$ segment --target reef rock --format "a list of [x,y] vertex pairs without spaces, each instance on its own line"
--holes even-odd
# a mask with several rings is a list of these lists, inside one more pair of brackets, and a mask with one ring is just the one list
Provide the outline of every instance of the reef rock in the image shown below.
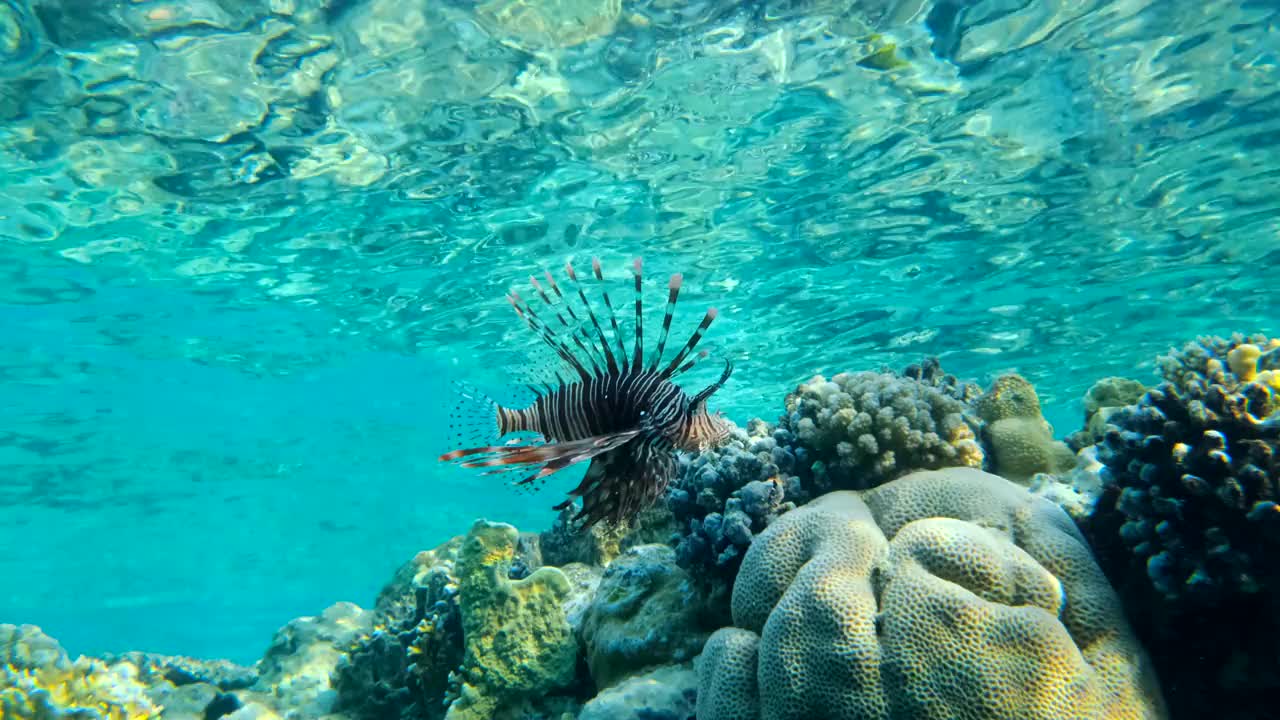
[[629,675],[654,666],[689,661],[700,652],[707,633],[700,626],[703,600],[688,574],[676,564],[674,550],[664,545],[644,545],[629,550],[611,563],[605,571],[583,623],[581,634],[591,675],[598,687],[607,688]]
[[699,659],[698,720],[778,720],[820,717],[840,720],[887,718],[1163,718],[1166,712],[1152,667],[1130,630],[1118,601],[1078,531],[1061,508],[1006,480],[970,467],[913,473],[866,492],[835,491],[781,517],[756,539],[744,560],[733,594],[734,625],[713,633]]
[[694,716],[697,690],[697,676],[689,664],[663,666],[631,677],[601,692],[583,706],[576,720],[685,720]]
[[274,705],[300,712],[309,716],[321,715],[331,711],[337,696],[331,686],[330,678],[349,647],[372,627],[372,614],[349,602],[339,602],[328,608],[319,615],[297,618],[279,630],[258,666],[259,680],[253,689],[272,698]]

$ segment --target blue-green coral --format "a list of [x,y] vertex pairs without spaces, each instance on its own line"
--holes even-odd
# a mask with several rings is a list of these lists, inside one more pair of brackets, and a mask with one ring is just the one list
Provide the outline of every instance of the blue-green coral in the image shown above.
[[1280,413],[1280,379],[1273,364],[1280,358],[1280,340],[1237,334],[1229,338],[1202,337],[1156,359],[1163,380],[1132,404],[1109,414],[1096,454],[1104,466],[1104,493],[1086,524],[1095,552],[1132,609],[1140,633],[1160,665],[1161,676],[1178,694],[1174,703],[1189,717],[1254,718],[1271,714],[1280,683],[1275,671],[1280,634]]

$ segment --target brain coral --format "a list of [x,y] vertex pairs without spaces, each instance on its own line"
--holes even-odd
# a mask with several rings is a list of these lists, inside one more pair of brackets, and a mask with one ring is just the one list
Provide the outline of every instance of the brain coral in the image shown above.
[[1157,360],[1163,381],[1130,405],[1111,413],[1097,455],[1104,466],[1104,492],[1085,526],[1102,564],[1134,611],[1135,622],[1169,684],[1172,705],[1192,718],[1227,712],[1230,717],[1260,717],[1274,711],[1274,698],[1280,687],[1276,671],[1280,641],[1280,431],[1280,379],[1270,365],[1279,355],[1280,342],[1260,335],[1227,338],[1203,337]]
[[982,467],[983,453],[966,418],[965,389],[953,383],[940,383],[935,374],[916,367],[901,375],[888,370],[836,374],[831,380],[817,375],[786,398],[786,414],[780,419],[779,428],[793,437],[801,463],[797,472],[815,494],[830,489],[858,489],[871,487],[911,471],[956,466]]
[[1003,479],[971,468],[916,472],[866,492],[835,491],[781,517],[759,536],[745,557],[733,594],[734,626],[712,634],[699,661],[698,720],[758,719],[993,718],[1160,718],[1165,713],[1157,682],[1121,611],[1120,605],[1074,525],[1059,507]]

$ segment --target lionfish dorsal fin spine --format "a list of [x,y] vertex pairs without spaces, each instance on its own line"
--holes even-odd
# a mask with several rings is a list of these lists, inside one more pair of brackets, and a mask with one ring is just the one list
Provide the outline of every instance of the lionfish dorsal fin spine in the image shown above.
[[676,357],[661,374],[664,377],[669,378],[685,359],[689,353],[693,351],[705,332],[718,315],[718,310],[714,307],[708,309],[702,321],[690,338],[683,349],[678,353]]
[[635,335],[632,366],[638,369],[643,369],[643,321],[642,298],[642,262],[641,258],[635,258],[634,263],[635,313]]
[[[579,336],[585,333],[580,326],[581,322],[564,297],[549,271],[543,271],[549,285],[560,302],[556,303],[548,296],[536,278],[530,276],[530,282],[537,291],[544,303],[555,311],[555,315],[560,325],[567,333],[569,338],[582,352],[591,366],[591,375],[597,376],[601,374],[600,365],[597,361],[598,353],[593,353],[591,348],[583,343]],[[563,306],[574,321],[572,324],[566,319],[564,313],[555,308]],[[560,331],[551,331],[559,337]]]
[[725,385],[733,371],[733,364],[732,359],[726,359],[725,364],[725,368],[717,381],[701,391],[691,399],[690,407],[696,408],[700,403],[705,403],[707,399]]
[[594,275],[601,286],[602,297],[608,313],[611,327],[618,352],[617,356],[620,360],[623,373],[628,369],[628,359],[625,347],[621,336],[621,332],[614,308],[611,302],[602,272],[602,266],[598,258],[592,257],[592,266]]
[[650,366],[650,371],[656,370],[660,362],[669,333],[677,300],[682,284],[683,276],[677,272],[671,276],[668,284],[669,294],[663,321],[663,325],[658,344],[656,353]]
[[612,353],[607,340],[591,305],[571,264],[566,261],[566,270],[567,274],[576,287],[578,295],[586,311],[594,329],[606,362],[608,373],[615,374],[619,371],[617,362]]
[[692,368],[699,362],[709,356],[709,351],[705,350],[697,352],[696,356],[688,360],[671,374],[668,379],[674,378],[682,374]]
[[572,353],[567,346],[563,345],[529,305],[523,301],[515,291],[511,291],[507,297],[508,301],[519,315],[533,331],[585,380],[590,378],[591,374]]

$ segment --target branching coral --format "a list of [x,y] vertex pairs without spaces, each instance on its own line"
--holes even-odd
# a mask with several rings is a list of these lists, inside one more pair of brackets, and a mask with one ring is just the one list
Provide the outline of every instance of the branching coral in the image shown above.
[[1252,344],[1239,336],[1229,341],[1207,337],[1159,360],[1165,382],[1147,392],[1136,404],[1113,414],[1098,457],[1106,465],[1111,482],[1109,502],[1100,503],[1094,520],[1099,524],[1118,524],[1117,533],[1145,569],[1152,586],[1172,599],[1185,595],[1214,600],[1230,594],[1254,592],[1261,583],[1275,583],[1277,566],[1270,559],[1280,526],[1280,513],[1277,509],[1277,479],[1280,472],[1280,426],[1269,420],[1280,407],[1267,375],[1250,370],[1250,382],[1228,369],[1228,359],[1241,348],[1270,343],[1264,337],[1254,337]]

